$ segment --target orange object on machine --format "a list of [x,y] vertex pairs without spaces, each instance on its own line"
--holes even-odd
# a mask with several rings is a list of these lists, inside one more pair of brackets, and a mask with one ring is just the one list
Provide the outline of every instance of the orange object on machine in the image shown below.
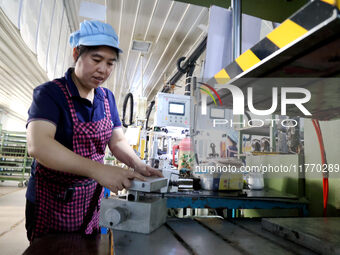
[[[191,155],[191,141],[190,137],[185,137],[187,138],[182,139],[179,145],[174,145],[173,148],[173,158],[172,162],[173,166],[177,167],[178,169],[179,170],[183,168],[191,169],[191,163],[193,159]],[[175,163],[175,159],[176,151],[179,150],[178,159],[178,164]]]
[[[312,119],[312,122],[317,134],[317,136],[319,143],[321,155],[322,164],[327,166],[327,162],[325,150],[323,140],[322,134],[320,126],[319,121]],[[328,171],[328,168],[326,173],[323,173],[323,216],[326,217],[327,215],[328,194],[329,192],[328,172]]]
[[220,144],[220,157],[222,158],[226,158],[226,153],[227,149],[226,147],[226,143],[225,141],[221,141]]

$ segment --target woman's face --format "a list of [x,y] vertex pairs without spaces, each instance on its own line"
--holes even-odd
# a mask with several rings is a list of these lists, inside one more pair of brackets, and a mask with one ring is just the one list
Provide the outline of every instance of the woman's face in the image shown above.
[[107,80],[114,69],[115,65],[117,61],[117,55],[115,51],[111,48],[106,46],[102,46],[94,50],[86,52],[78,58],[77,52],[75,52],[73,56],[76,62],[75,69],[75,73],[76,77],[83,87],[90,90],[98,87]]

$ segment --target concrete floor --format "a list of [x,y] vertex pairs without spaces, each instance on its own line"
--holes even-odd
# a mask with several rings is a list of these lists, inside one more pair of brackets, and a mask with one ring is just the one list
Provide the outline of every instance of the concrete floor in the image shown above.
[[0,248],[1,254],[12,255],[22,254],[25,249],[30,245],[26,237],[25,222],[25,196],[26,188],[18,188],[18,182],[4,181],[6,182],[0,182]]

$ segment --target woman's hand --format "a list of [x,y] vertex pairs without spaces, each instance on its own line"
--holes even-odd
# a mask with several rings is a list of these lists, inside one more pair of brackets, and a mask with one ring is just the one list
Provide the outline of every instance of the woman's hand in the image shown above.
[[145,178],[140,174],[136,172],[118,167],[111,166],[107,165],[104,165],[94,173],[93,178],[94,179],[103,186],[109,189],[113,192],[116,193],[120,190],[127,189],[131,186],[131,181],[136,178],[142,181],[145,181]]
[[152,166],[147,165],[141,161],[137,163],[134,168],[135,172],[137,172],[143,175],[144,176],[153,176],[164,177],[161,171],[151,167]]

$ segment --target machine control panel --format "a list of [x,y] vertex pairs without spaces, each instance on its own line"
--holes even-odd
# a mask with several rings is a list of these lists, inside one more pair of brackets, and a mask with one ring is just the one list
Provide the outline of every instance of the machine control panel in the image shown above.
[[154,125],[155,126],[161,127],[170,126],[188,128],[190,123],[190,96],[178,95],[174,94],[162,93],[158,93],[156,99],[156,113]]

